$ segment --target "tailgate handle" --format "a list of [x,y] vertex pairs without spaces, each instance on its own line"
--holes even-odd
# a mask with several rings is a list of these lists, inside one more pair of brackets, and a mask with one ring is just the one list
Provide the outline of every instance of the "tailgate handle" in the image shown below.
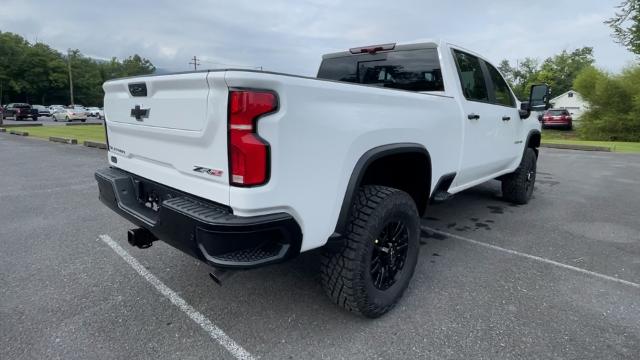
[[132,96],[137,97],[146,97],[147,95],[147,90],[146,83],[142,82],[140,83],[129,83],[128,86],[129,91]]

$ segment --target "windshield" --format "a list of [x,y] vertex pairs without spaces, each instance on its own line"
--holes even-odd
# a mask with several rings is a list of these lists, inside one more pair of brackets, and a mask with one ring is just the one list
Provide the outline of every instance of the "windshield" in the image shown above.
[[348,55],[343,57],[331,58],[323,60],[318,73],[318,78],[386,87],[414,91],[444,91],[441,69],[436,48],[428,49],[397,51],[371,54]]

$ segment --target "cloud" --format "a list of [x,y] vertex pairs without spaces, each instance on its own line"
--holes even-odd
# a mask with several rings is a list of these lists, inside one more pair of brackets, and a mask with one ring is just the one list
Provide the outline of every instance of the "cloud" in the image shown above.
[[[463,0],[454,2],[409,0],[385,1],[308,0],[292,1],[277,0],[263,1],[236,0],[231,1],[194,0],[187,2],[160,0],[156,1],[88,0],[80,2],[69,0],[2,0],[3,15],[0,19],[0,30],[19,33],[31,41],[38,39],[62,51],[72,47],[100,58],[124,57],[137,53],[152,60],[157,67],[177,71],[188,70],[190,58],[195,55],[202,59],[202,66],[218,67],[222,64],[261,66],[265,69],[307,75],[315,74],[322,54],[370,44],[403,41],[419,38],[443,38],[482,54],[496,62],[504,58],[514,61],[526,57],[546,58],[562,50],[586,46],[594,46],[598,65],[612,71],[617,71],[634,59],[633,55],[612,41],[609,28],[601,23],[613,14],[615,3],[598,0],[583,0],[578,3],[543,0],[529,2],[508,0],[482,1]],[[56,21],[42,21],[45,17]]]

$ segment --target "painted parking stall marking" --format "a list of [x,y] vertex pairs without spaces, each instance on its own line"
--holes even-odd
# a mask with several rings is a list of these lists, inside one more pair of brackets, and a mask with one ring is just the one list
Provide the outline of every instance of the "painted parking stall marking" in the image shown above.
[[110,236],[102,234],[98,239],[106,244],[110,247],[138,273],[191,319],[207,332],[213,339],[221,345],[232,355],[237,359],[246,360],[251,360],[256,358],[239,345],[222,330],[204,315],[195,309],[176,293],[150,272],[132,256],[115,241]]
[[510,254],[527,258],[536,261],[545,263],[585,274],[605,280],[614,282],[639,289],[640,289],[640,284],[614,277],[573,266],[537,256],[524,253],[475,240],[451,233],[424,226],[420,226],[423,230],[450,237],[480,246],[486,247],[495,250],[505,252]]

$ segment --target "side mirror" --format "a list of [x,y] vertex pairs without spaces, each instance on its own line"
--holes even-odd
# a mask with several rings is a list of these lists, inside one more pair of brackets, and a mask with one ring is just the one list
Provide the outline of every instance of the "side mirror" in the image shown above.
[[519,111],[520,118],[524,120],[525,119],[527,119],[530,115],[531,111],[530,109],[529,102],[527,101],[521,103]]
[[550,108],[549,97],[550,99],[550,89],[548,85],[544,84],[540,84],[538,85],[533,85],[531,88],[528,104],[531,111],[542,111],[546,110]]

